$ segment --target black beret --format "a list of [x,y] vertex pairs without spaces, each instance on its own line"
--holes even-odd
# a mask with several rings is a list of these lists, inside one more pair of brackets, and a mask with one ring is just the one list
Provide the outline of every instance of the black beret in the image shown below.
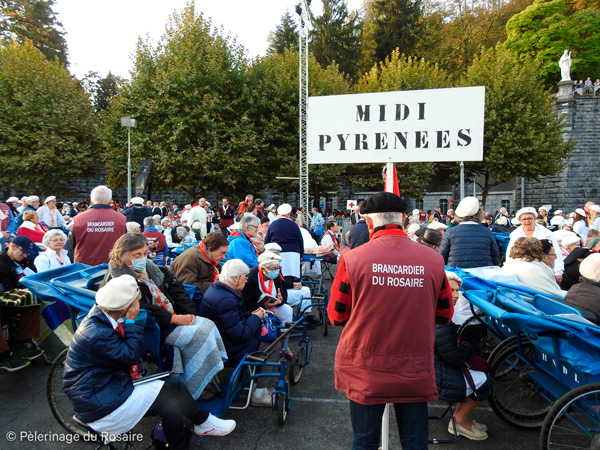
[[363,214],[389,212],[395,212],[404,213],[408,211],[408,206],[406,202],[398,196],[389,192],[381,192],[374,195],[363,202],[360,208],[360,213]]

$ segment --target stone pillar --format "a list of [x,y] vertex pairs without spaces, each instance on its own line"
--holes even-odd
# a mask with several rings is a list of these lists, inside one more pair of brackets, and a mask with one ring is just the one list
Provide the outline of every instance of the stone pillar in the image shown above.
[[558,92],[557,101],[560,102],[569,101],[573,101],[574,97],[573,92],[573,81],[560,81],[558,84]]

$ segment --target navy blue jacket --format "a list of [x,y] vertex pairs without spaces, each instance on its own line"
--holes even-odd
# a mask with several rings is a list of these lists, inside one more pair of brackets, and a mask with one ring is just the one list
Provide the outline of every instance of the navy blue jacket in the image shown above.
[[65,392],[73,404],[76,415],[86,423],[95,421],[108,415],[124,403],[133,391],[133,386],[130,371],[131,366],[137,364],[144,352],[143,337],[143,328],[135,324],[123,323],[124,338],[112,327],[111,323],[99,307],[95,305],[81,323],[74,336],[66,357],[63,382]]
[[303,254],[303,239],[298,225],[290,219],[284,218],[279,218],[270,224],[264,242],[267,243],[274,242],[280,245],[282,252],[295,252],[301,255]]
[[349,240],[350,248],[353,249],[369,241],[369,233],[368,226],[363,218],[350,228]]
[[247,353],[253,352],[258,349],[260,342],[255,335],[261,325],[261,320],[257,315],[245,312],[244,305],[240,294],[225,284],[217,280],[205,291],[199,311],[199,315],[213,321],[221,334],[229,359],[240,359]]
[[443,237],[439,252],[444,258],[446,264],[453,267],[468,268],[487,266],[495,266],[499,264],[500,260],[499,252],[497,243],[493,234],[489,229],[478,224],[461,224],[455,227],[448,228]]
[[436,336],[434,350],[434,358],[436,382],[439,398],[442,400],[452,402],[464,402],[466,398],[466,382],[461,367],[468,358],[474,351],[472,344],[466,341],[462,341],[458,344],[458,338],[454,328],[455,324],[451,323],[446,325],[436,326]]
[[152,216],[152,210],[146,206],[138,205],[134,205],[133,207],[127,208],[122,211],[122,214],[126,216],[128,222],[137,222],[140,226],[142,231],[144,230],[144,226],[143,221],[146,217]]

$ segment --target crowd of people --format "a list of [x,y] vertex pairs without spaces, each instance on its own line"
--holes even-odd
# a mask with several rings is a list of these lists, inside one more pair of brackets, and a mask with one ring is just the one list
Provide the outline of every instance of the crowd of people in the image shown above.
[[[589,202],[569,214],[548,205],[522,208],[510,214],[504,207],[494,214],[483,211],[477,197],[465,197],[454,210],[408,211],[404,201],[390,193],[377,194],[348,213],[353,226],[342,236],[337,217],[312,208],[310,216],[286,203],[270,206],[248,194],[236,207],[225,197],[215,210],[205,198],[184,207],[134,198],[120,210],[106,185],[91,190],[90,205],[62,205],[51,195],[41,205],[39,197],[9,198],[0,207],[4,251],[0,255],[0,312],[4,333],[0,333],[0,370],[15,371],[26,367],[42,353],[34,342],[39,332],[41,302],[19,282],[21,277],[78,263],[109,266],[97,298],[97,304],[79,328],[69,352],[65,386],[79,416],[98,430],[115,429],[118,411],[133,411],[125,429],[147,414],[159,414],[170,424],[164,429],[174,448],[184,448],[176,429],[186,415],[200,434],[224,435],[232,431],[236,422],[216,418],[189,402],[211,394],[204,383],[188,383],[169,377],[141,389],[131,383],[130,368],[140,357],[140,329],[134,323],[140,307],[154,318],[165,338],[189,361],[198,351],[197,342],[204,342],[215,327],[223,342],[214,342],[216,371],[226,358],[237,361],[247,353],[267,349],[268,345],[259,339],[263,319],[271,312],[284,324],[291,322],[295,305],[306,313],[308,326],[314,328],[319,321],[311,315],[311,293],[299,280],[312,270],[320,274],[319,261],[302,262],[302,254],[315,254],[338,266],[329,307],[331,323],[344,328],[336,356],[336,387],[349,395],[356,448],[370,448],[379,429],[376,425],[382,403],[394,403],[403,446],[419,449],[425,433],[422,405],[438,397],[458,404],[448,430],[478,441],[488,438],[487,428],[470,417],[478,403],[488,397],[493,381],[483,372],[471,370],[468,378],[462,367],[475,350],[469,342],[456,339],[456,327],[465,320],[465,300],[460,291],[462,280],[453,272],[444,271],[444,265],[461,268],[497,267],[505,276],[536,291],[551,294],[600,318],[600,206]],[[101,389],[110,373],[98,373],[87,361],[115,359],[113,371],[121,373],[121,389],[91,403],[87,398],[94,389]],[[272,407],[275,379],[260,377],[250,403],[257,407]],[[375,365],[385,374],[391,357],[394,367],[405,366],[413,381],[376,376]],[[432,297],[426,312],[422,303],[388,304],[402,291],[410,299],[419,291]],[[395,322],[385,329],[399,329],[385,341],[364,339],[390,319]],[[427,274],[426,278],[386,277],[387,267],[402,267],[411,274]],[[192,285],[204,295],[198,309],[182,284]],[[505,255],[501,253],[496,237],[498,233],[510,236]],[[183,379],[197,379],[197,369],[183,366]],[[416,353],[422,354],[422,366],[414,373]],[[374,363],[371,345],[377,344],[380,358]],[[280,353],[272,348],[267,359],[277,361]],[[401,364],[404,348],[412,361]],[[427,372],[429,351],[435,368]],[[397,322],[399,317],[411,317],[411,324]],[[167,396],[178,399],[167,409]],[[173,259],[173,251],[181,247],[183,251]],[[98,345],[98,335],[110,337]],[[105,350],[109,342],[115,352]]]

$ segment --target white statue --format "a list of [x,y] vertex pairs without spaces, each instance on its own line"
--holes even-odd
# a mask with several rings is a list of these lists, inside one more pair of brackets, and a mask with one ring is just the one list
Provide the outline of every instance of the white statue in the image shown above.
[[561,70],[561,77],[562,77],[561,81],[571,81],[570,72],[572,59],[571,58],[571,52],[565,50],[559,61],[559,65]]

